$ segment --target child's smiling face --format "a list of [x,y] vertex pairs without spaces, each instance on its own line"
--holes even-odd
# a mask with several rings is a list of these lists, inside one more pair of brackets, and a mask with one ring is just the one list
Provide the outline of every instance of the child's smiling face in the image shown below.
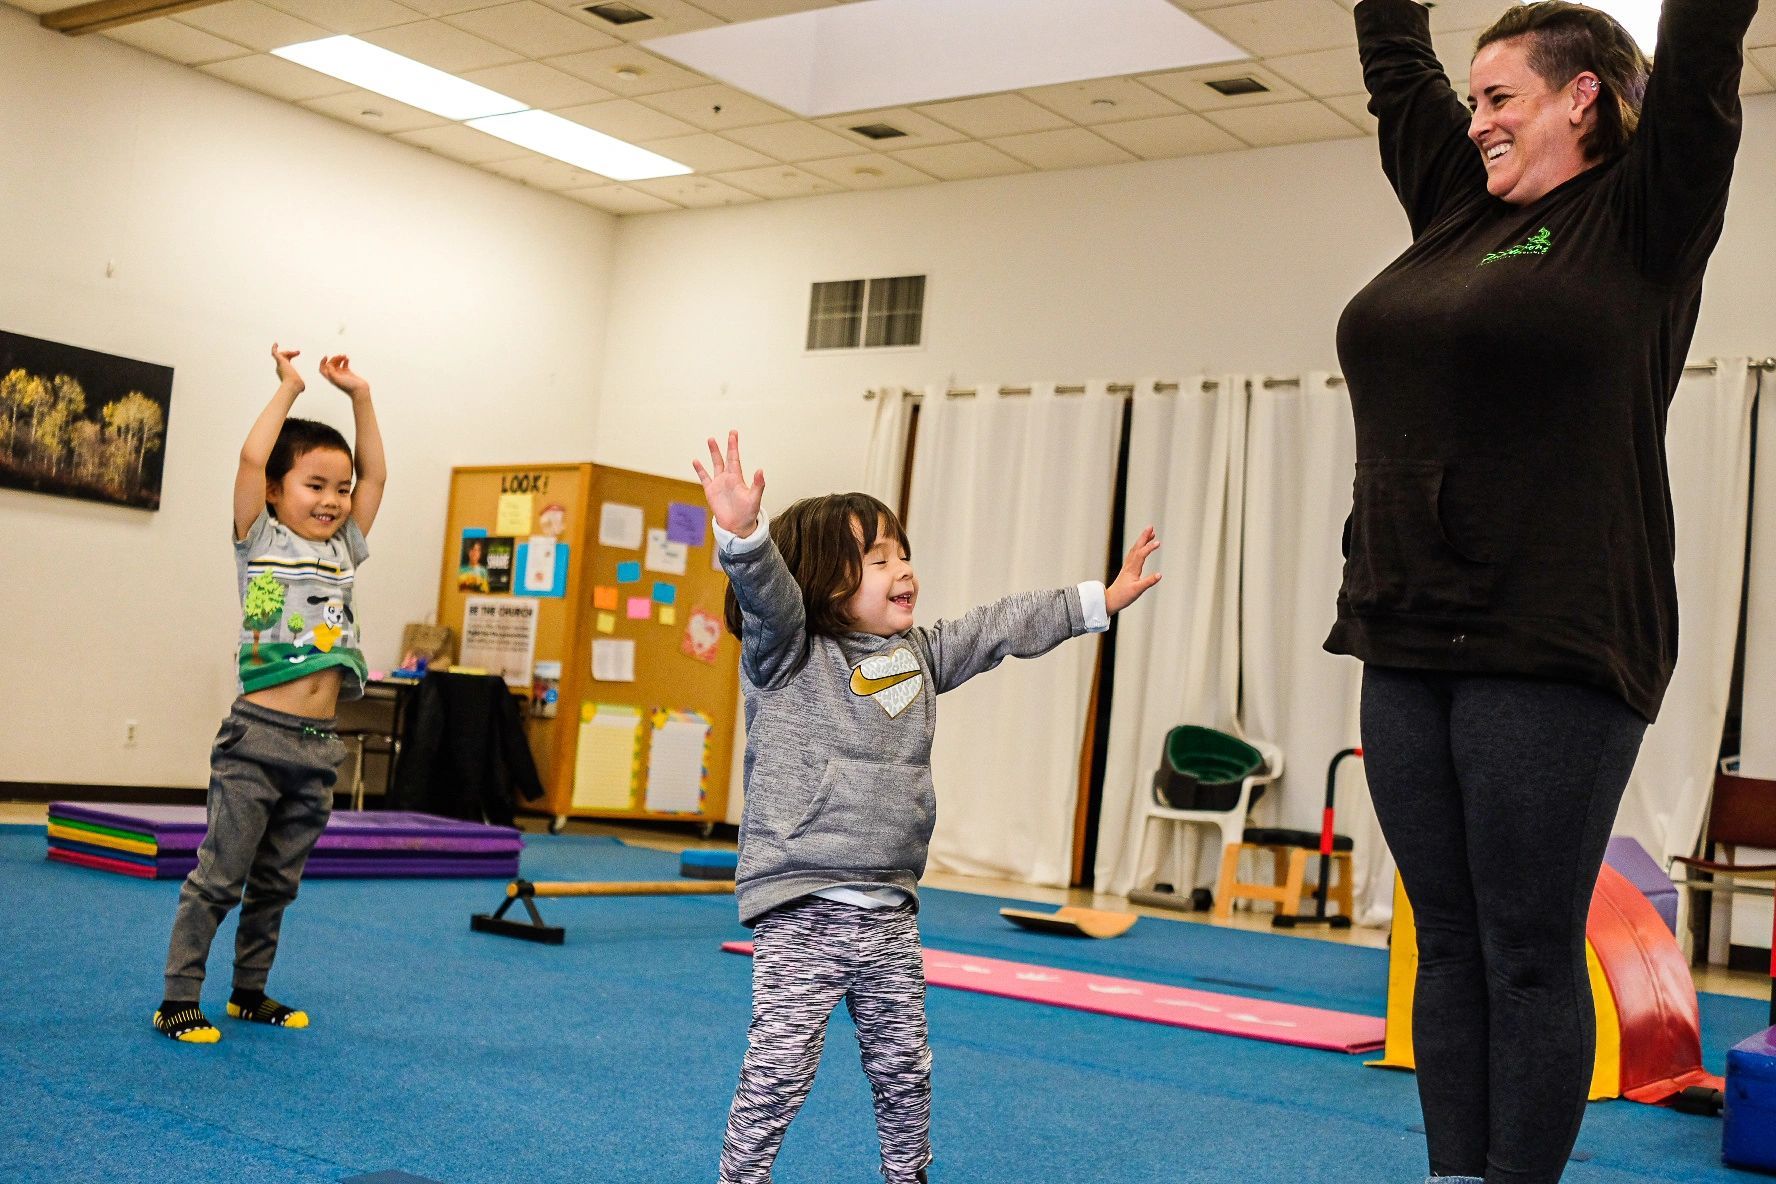
[[353,475],[351,457],[337,449],[321,447],[312,449],[298,456],[280,482],[267,482],[266,498],[280,523],[302,538],[318,542],[327,541],[341,528],[350,512]]
[[[888,531],[886,521],[879,524],[875,543],[861,555],[861,578],[858,588],[845,604],[845,614],[855,631],[878,636],[890,636],[904,632],[912,627],[918,591],[918,582],[905,549]],[[861,548],[863,534],[854,522],[854,528]]]

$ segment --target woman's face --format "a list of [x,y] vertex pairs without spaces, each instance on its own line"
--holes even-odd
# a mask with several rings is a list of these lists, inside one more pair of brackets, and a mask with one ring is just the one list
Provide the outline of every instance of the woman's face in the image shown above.
[[1563,87],[1552,87],[1529,66],[1526,37],[1488,43],[1473,59],[1470,74],[1469,104],[1473,112],[1468,135],[1482,154],[1490,194],[1516,206],[1531,203],[1591,166],[1578,142],[1594,123],[1598,79],[1585,71]]

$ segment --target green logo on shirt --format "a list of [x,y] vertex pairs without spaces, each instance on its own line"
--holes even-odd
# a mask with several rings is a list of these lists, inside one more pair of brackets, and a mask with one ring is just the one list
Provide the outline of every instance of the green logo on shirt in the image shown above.
[[1551,247],[1550,230],[1544,226],[1522,243],[1504,250],[1487,254],[1478,265],[1483,266],[1511,257],[1530,255],[1543,255],[1548,253]]

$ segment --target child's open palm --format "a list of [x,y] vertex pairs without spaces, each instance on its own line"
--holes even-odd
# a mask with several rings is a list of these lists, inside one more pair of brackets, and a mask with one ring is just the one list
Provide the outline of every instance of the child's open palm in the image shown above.
[[1145,562],[1159,546],[1153,527],[1146,527],[1128,553],[1118,574],[1106,590],[1106,609],[1111,615],[1121,611],[1159,581],[1161,577],[1159,573],[1144,574]]
[[706,470],[699,461],[693,460],[693,467],[703,487],[708,505],[718,525],[733,534],[747,536],[755,529],[765,483],[762,470],[756,471],[751,485],[747,484],[740,458],[737,431],[729,431],[725,459],[714,437],[709,438],[710,467]]

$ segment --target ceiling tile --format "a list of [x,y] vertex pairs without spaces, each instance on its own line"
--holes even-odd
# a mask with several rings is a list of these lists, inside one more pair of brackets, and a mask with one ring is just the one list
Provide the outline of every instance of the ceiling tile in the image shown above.
[[1096,128],[1097,133],[1145,159],[1160,159],[1245,148],[1241,141],[1198,115],[1186,113],[1176,115],[1105,125]]
[[[733,22],[754,20],[806,11],[833,6],[834,0],[696,0],[697,6],[724,20]],[[645,9],[645,0],[639,5]]]
[[966,142],[953,144],[911,148],[893,153],[894,157],[942,180],[957,180],[1004,175],[1029,171],[1029,166],[985,143]]
[[422,20],[428,14],[393,0],[267,0],[271,6],[325,28],[334,33],[354,34]]
[[1507,7],[1498,0],[1437,0],[1429,14],[1430,27],[1433,33],[1469,29],[1484,29],[1498,19]]
[[1766,2],[1761,4],[1749,27],[1745,44],[1754,47],[1769,47],[1776,46],[1776,4]]
[[460,77],[540,109],[553,109],[596,102],[613,97],[610,93],[584,81],[536,61],[525,61],[462,73]]
[[804,170],[785,165],[774,165],[769,167],[718,174],[718,179],[761,197],[778,198],[806,196],[840,191],[840,186],[824,177]]
[[724,131],[734,128],[781,121],[789,116],[789,112],[729,86],[717,84],[663,92],[646,96],[641,100],[647,105],[709,131]]
[[435,115],[368,91],[352,90],[347,93],[300,101],[301,106],[372,131],[387,134],[443,125],[448,122]]
[[1265,60],[1263,65],[1310,95],[1341,95],[1362,94],[1365,90],[1361,65],[1355,47],[1345,47],[1303,54],[1274,57]]
[[629,5],[647,13],[653,19],[618,26],[582,10],[597,0],[544,0],[552,7],[603,32],[626,42],[635,42],[717,26],[723,23],[720,18],[683,0],[625,0]]
[[1182,110],[1178,105],[1130,78],[1108,78],[1032,89],[1021,92],[1025,97],[1078,123],[1089,125],[1174,114]]
[[536,153],[527,151],[515,158],[489,162],[482,165],[483,169],[536,188],[555,190],[582,188],[608,182],[609,179],[559,160]]
[[1133,154],[1084,128],[1074,127],[992,139],[992,145],[1018,159],[1039,169],[1052,170],[1125,163],[1137,159]]
[[680,208],[669,201],[619,185],[607,185],[602,187],[562,191],[563,196],[613,214],[620,215],[661,212]]
[[447,72],[456,73],[518,61],[520,54],[438,20],[428,20],[364,34],[364,40]]
[[480,8],[487,7],[487,0],[401,0],[406,6],[414,9],[428,16],[437,17]]
[[1433,47],[1439,60],[1453,82],[1458,83],[1457,89],[1465,98],[1465,89],[1473,54],[1473,47],[1483,28],[1470,28],[1432,34]]
[[1209,113],[1206,117],[1253,146],[1271,146],[1359,136],[1359,130],[1347,120],[1317,101],[1308,100],[1243,110],[1228,110]]
[[1741,81],[1740,93],[1744,95],[1768,93],[1774,88],[1771,83],[1776,82],[1776,48],[1764,48],[1751,51]]
[[709,79],[640,49],[628,46],[618,46],[612,48],[546,58],[547,63],[619,95],[631,97],[708,84]]
[[618,99],[598,103],[560,109],[556,114],[611,136],[633,143],[646,139],[656,139],[695,133],[696,128],[632,100]]
[[452,123],[433,128],[397,133],[393,138],[460,162],[479,165],[490,161],[515,158],[525,151],[505,141],[464,125]]
[[630,182],[632,188],[673,202],[688,208],[704,208],[755,202],[760,199],[755,195],[709,177],[699,176],[680,176]]
[[1368,95],[1347,95],[1323,99],[1326,104],[1345,118],[1371,135],[1378,134],[1378,121],[1367,111]]
[[726,134],[728,138],[784,162],[802,162],[824,157],[839,157],[855,153],[858,147],[853,141],[832,131],[808,122],[796,121],[734,129]]
[[177,18],[183,23],[263,52],[276,48],[328,36],[330,31],[271,8],[255,0],[228,0],[224,3],[181,13]]
[[161,18],[119,27],[105,34],[118,41],[185,65],[196,65],[251,55],[254,51],[236,43],[168,18]]
[[[813,122],[843,136],[852,146],[884,151],[916,146],[953,143],[967,139],[965,134],[908,108],[898,107],[821,118]],[[878,123],[890,125],[906,133],[903,137],[877,141],[853,132],[851,128]]]
[[1068,127],[1068,120],[1016,93],[1003,93],[940,103],[918,105],[913,110],[976,138],[1015,135]]
[[[1206,111],[1266,105],[1304,98],[1304,93],[1274,72],[1256,63],[1247,62],[1179,71],[1141,77],[1142,82],[1191,110]],[[1209,81],[1240,77],[1254,78],[1270,89],[1264,92],[1226,96],[1208,86]]]
[[642,141],[640,146],[690,167],[700,173],[706,173],[768,166],[775,162],[770,156],[712,133],[700,133],[692,135]]
[[532,57],[539,57],[592,50],[620,45],[620,40],[533,0],[519,1],[445,17],[448,24]]
[[29,13],[40,14],[65,8],[71,6],[67,0],[7,0],[15,7]]
[[861,191],[933,183],[936,179],[899,160],[884,154],[867,153],[845,157],[807,162],[803,167],[849,189]]
[[1257,1],[1200,13],[1201,20],[1256,56],[1267,57],[1356,44],[1352,14],[1332,0],[1255,0]]
[[224,61],[198,67],[204,72],[234,84],[288,101],[297,101],[346,92],[352,89],[349,84],[276,57],[261,54],[248,57]]
[[1247,0],[1168,0],[1175,6],[1191,14],[1195,14],[1214,9],[1247,2]]

